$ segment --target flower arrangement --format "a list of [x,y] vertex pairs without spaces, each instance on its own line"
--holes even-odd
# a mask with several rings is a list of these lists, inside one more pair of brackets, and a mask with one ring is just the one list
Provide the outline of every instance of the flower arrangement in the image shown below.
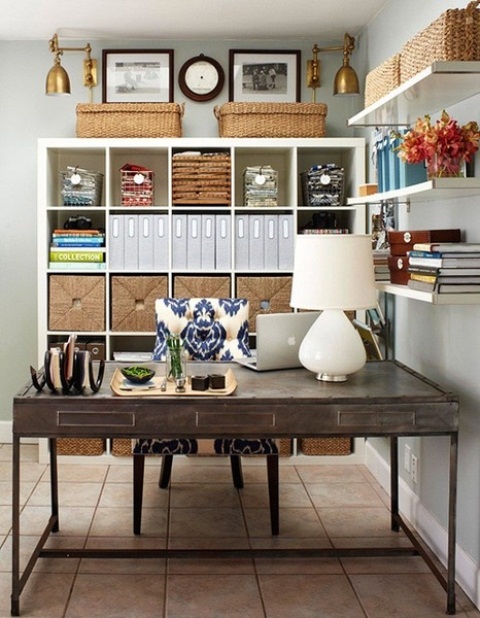
[[470,162],[473,155],[479,148],[480,133],[477,122],[471,121],[461,127],[444,109],[439,120],[432,124],[430,116],[426,115],[422,118],[418,118],[413,128],[403,135],[395,134],[403,141],[398,148],[399,152],[398,156],[406,162],[415,164],[425,161],[429,177],[456,176],[462,176],[461,167],[464,162]]

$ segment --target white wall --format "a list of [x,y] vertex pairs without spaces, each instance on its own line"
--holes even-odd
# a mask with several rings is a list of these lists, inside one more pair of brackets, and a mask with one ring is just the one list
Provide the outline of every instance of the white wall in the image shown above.
[[[82,68],[83,54],[65,53],[62,62],[71,77],[72,97],[48,97],[44,95],[45,77],[54,60],[46,41],[0,41],[0,81],[4,86],[0,100],[0,188],[1,192],[0,259],[0,440],[10,432],[12,397],[29,378],[29,365],[37,366],[36,261],[36,146],[39,137],[75,137],[75,103],[88,101],[88,91],[83,86]],[[212,109],[228,100],[228,73],[229,49],[299,49],[302,53],[302,101],[311,101],[311,91],[304,86],[305,62],[312,57],[312,46],[316,42],[321,46],[335,44],[339,41],[211,41],[90,41],[93,49],[92,56],[99,60],[100,79],[102,50],[130,48],[169,48],[174,50],[175,101],[181,103],[186,99],[178,88],[176,77],[181,66],[188,58],[203,53],[216,59],[223,65],[227,82],[220,96],[215,100],[201,104],[187,100],[183,123],[184,137],[218,136],[217,122]],[[340,136],[352,134],[346,127],[346,118],[358,111],[362,101],[350,98],[332,101],[333,76],[342,63],[342,53],[321,54],[322,72],[321,87],[317,92],[317,100],[328,103],[327,136]],[[101,103],[101,84],[94,91],[94,102]],[[87,42],[70,43],[76,46]]]
[[[472,558],[477,570],[480,562],[480,539],[479,532],[480,510],[480,382],[478,373],[480,364],[480,306],[435,306],[411,300],[395,298],[396,324],[396,358],[460,395],[459,484],[457,529],[459,546],[466,555]],[[370,69],[400,50],[404,43],[414,34],[426,26],[448,8],[464,8],[467,1],[437,0],[389,0],[382,11],[363,34],[360,43]],[[409,481],[411,489],[418,494],[419,504],[431,514],[433,519],[445,527],[448,480],[448,441],[443,438],[407,440],[420,461],[420,479],[417,486]],[[405,205],[399,205],[398,230],[461,227],[466,241],[480,242],[480,197],[414,205],[408,213]],[[479,112],[480,96],[475,97],[447,111],[462,123],[472,120],[480,121]],[[371,444],[388,460],[388,450],[382,440],[370,440]],[[476,160],[477,177],[480,172],[478,154]],[[478,591],[471,589],[470,593],[478,599]]]

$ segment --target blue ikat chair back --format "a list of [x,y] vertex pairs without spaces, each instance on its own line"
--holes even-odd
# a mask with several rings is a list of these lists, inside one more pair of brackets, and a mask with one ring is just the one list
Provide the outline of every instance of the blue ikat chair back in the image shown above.
[[171,335],[179,335],[183,341],[187,357],[192,360],[211,361],[229,361],[235,358],[250,357],[248,321],[249,306],[247,298],[163,298],[156,300],[155,308],[156,316],[156,339],[153,355],[153,359],[157,361],[165,361],[167,348],[167,338]]

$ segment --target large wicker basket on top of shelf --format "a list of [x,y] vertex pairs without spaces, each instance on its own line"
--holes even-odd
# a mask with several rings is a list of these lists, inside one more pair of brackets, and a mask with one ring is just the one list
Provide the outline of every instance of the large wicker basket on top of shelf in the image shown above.
[[182,118],[184,111],[184,105],[173,103],[109,103],[105,104],[78,104],[76,108],[77,117],[76,130],[77,137],[84,138],[93,138],[176,137],[182,137]]
[[325,133],[325,122],[327,114],[327,105],[323,103],[277,103],[261,102],[257,103],[241,102],[229,102],[214,108],[214,113],[218,120],[220,137],[323,137]]
[[480,1],[472,1],[463,9],[449,9],[443,13],[427,27],[406,43],[401,53],[401,81],[404,82],[436,61],[480,61],[480,12],[478,8]]

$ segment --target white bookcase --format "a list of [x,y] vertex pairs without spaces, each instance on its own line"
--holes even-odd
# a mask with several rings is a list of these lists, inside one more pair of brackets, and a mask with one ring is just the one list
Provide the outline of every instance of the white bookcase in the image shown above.
[[[166,278],[169,294],[173,294],[176,276],[228,276],[231,295],[235,295],[239,277],[258,276],[266,277],[291,276],[291,269],[238,269],[235,263],[235,234],[230,235],[231,268],[222,270],[174,269],[172,263],[172,241],[170,237],[167,268],[163,270],[115,270],[110,263],[108,230],[111,217],[120,214],[164,214],[170,223],[177,214],[202,213],[225,214],[230,220],[233,232],[236,216],[243,214],[292,214],[294,234],[319,211],[334,211],[340,227],[348,228],[350,233],[366,233],[366,205],[360,201],[349,202],[348,198],[358,197],[358,187],[365,182],[365,140],[361,138],[273,139],[184,138],[146,139],[65,139],[39,139],[38,151],[38,364],[42,366],[44,352],[50,344],[66,339],[72,330],[53,330],[49,328],[49,303],[56,300],[49,297],[49,279],[53,276],[103,277],[105,282],[104,329],[87,332],[76,332],[77,336],[102,343],[106,359],[112,359],[115,352],[149,351],[153,349],[155,334],[153,330],[119,332],[112,328],[112,279],[117,276],[159,275]],[[229,152],[231,160],[231,203],[227,205],[178,206],[172,204],[172,158],[175,153],[184,151]],[[49,249],[53,228],[63,228],[66,219],[79,213],[91,217],[94,228],[106,229],[106,270],[49,270]],[[337,207],[313,207],[303,204],[300,173],[314,165],[333,163],[345,169],[345,203]],[[60,174],[69,165],[104,173],[103,197],[100,206],[80,208],[62,205]],[[270,208],[243,207],[243,172],[246,166],[271,165],[278,173],[278,206]],[[126,163],[141,165],[153,170],[155,177],[154,205],[146,207],[121,207],[121,167]],[[355,448],[355,457],[361,457],[363,440]]]

